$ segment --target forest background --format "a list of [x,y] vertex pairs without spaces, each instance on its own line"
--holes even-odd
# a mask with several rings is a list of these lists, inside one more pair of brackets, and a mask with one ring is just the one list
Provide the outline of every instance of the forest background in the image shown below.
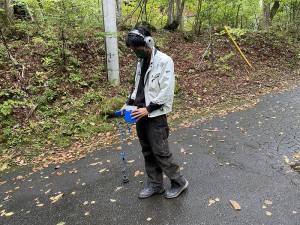
[[[13,0],[0,0],[0,171],[15,166],[34,164],[38,167],[57,162],[68,161],[84,157],[86,153],[114,142],[118,134],[117,119],[109,117],[125,102],[132,84],[136,57],[125,45],[124,36],[137,24],[144,24],[151,29],[157,48],[171,56],[175,61],[176,84],[175,111],[169,117],[169,121],[185,126],[188,122],[188,117],[194,114],[201,114],[205,119],[226,108],[240,109],[242,103],[256,104],[252,97],[271,91],[280,90],[299,80],[300,38],[300,0],[294,0],[157,0],[116,0],[119,57],[120,61],[120,86],[108,82],[106,67],[102,5],[102,0]],[[224,26],[228,26],[231,34],[251,65],[245,62],[224,30]]]

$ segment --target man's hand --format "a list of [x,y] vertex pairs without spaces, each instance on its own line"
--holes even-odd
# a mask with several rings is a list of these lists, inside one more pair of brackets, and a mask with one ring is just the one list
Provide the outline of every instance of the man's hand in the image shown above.
[[124,109],[126,105],[125,103],[120,110],[121,111],[121,115],[124,115]]
[[137,109],[133,111],[132,112],[130,115],[131,117],[136,119],[138,120],[145,116],[147,116],[149,113],[146,108],[141,108]]

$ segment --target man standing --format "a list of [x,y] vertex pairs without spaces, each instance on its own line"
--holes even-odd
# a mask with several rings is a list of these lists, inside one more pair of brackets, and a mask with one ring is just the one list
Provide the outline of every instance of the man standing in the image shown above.
[[[174,198],[181,194],[181,192],[187,188],[188,182],[182,175],[179,167],[174,161],[172,154],[169,150],[168,139],[169,133],[169,129],[166,115],[172,111],[175,84],[174,67],[173,61],[170,57],[156,49],[150,31],[144,26],[139,26],[129,32],[126,38],[126,45],[133,50],[139,59],[136,70],[134,87],[126,104],[139,107],[132,112],[131,116],[137,119],[136,125],[137,133],[142,149],[145,162],[145,169],[148,176],[147,186],[139,192],[139,198],[146,198],[158,193],[165,193],[165,198]],[[163,184],[163,171],[171,181],[171,187],[165,192]]]

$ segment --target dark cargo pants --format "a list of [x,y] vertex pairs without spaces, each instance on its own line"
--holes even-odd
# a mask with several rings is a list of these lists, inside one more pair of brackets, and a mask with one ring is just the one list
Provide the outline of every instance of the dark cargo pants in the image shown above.
[[143,154],[145,162],[145,169],[148,176],[148,185],[156,187],[163,185],[163,171],[172,183],[170,184],[179,185],[184,184],[184,179],[182,175],[179,167],[174,161],[172,154],[169,150],[168,139],[169,133],[169,129],[166,115],[162,115],[154,118],[144,117],[136,122],[137,133],[142,149]]

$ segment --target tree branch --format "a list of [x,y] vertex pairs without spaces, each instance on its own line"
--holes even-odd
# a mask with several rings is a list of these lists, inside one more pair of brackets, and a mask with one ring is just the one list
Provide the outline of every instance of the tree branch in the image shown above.
[[134,9],[129,16],[128,15],[125,19],[118,23],[118,24],[123,23],[123,22],[128,20],[128,19],[132,17],[132,16],[135,12],[140,6],[141,4],[144,0],[140,0]]

